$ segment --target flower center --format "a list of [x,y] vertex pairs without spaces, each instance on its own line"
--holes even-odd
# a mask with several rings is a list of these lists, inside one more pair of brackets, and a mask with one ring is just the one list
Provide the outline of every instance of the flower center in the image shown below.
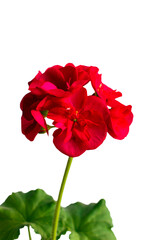
[[78,112],[77,109],[73,115],[74,115],[73,121],[76,122],[78,117]]
[[79,113],[77,110],[76,110],[72,108],[68,107],[69,108],[66,108],[67,113],[67,117],[74,122],[77,122],[79,115],[78,117]]

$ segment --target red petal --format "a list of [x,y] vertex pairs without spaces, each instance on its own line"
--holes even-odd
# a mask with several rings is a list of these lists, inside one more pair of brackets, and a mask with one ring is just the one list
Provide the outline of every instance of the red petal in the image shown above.
[[[95,121],[97,122],[96,118],[100,115],[101,115],[101,119],[103,119],[106,123],[107,124],[109,120],[110,116],[109,110],[108,109],[104,101],[99,98],[95,96],[88,96],[87,99],[86,103],[85,103],[83,111],[85,115],[85,118],[89,120],[92,120],[93,118],[93,122]],[[94,118],[91,116],[92,112],[96,112],[98,114],[94,114]],[[87,117],[86,113],[90,113],[89,114]]]
[[47,118],[51,119],[57,122],[63,123],[63,124],[67,122],[66,111],[66,109],[61,107],[56,107],[52,109],[48,112]]
[[113,104],[112,102],[117,98],[123,95],[122,94],[121,92],[117,92],[117,91],[110,88],[106,85],[102,83],[101,78],[101,74],[97,74],[99,73],[95,71],[97,70],[92,70],[92,75],[91,82],[93,87],[95,91],[101,99],[102,98],[105,102],[106,100],[107,105],[111,106]]
[[80,66],[76,66],[78,67],[76,68],[78,72],[78,80],[76,84],[76,85],[80,85],[82,86],[86,84],[90,81],[92,82],[95,80],[92,80],[96,77],[99,70],[97,67],[90,66],[90,67],[82,65],[78,65]]
[[60,70],[62,73],[64,77],[67,87],[68,88],[70,88],[74,81],[75,83],[77,80],[77,72],[75,66],[72,64],[68,64],[64,67],[60,68]]
[[63,67],[57,65],[47,69],[43,74],[39,72],[33,80],[29,82],[29,90],[33,93],[37,95],[42,95],[46,93],[51,93],[57,88],[65,90],[67,90],[67,86],[63,75],[59,69]]
[[71,103],[76,110],[81,110],[79,109],[83,108],[84,105],[87,98],[87,91],[86,89],[82,87],[83,88],[78,89],[69,96],[70,100]]
[[29,87],[29,89],[33,94],[38,95],[42,95],[43,93],[43,92],[40,88],[43,83],[44,83],[43,74],[39,71],[37,75],[36,75],[34,79],[29,82],[28,81]]
[[38,98],[38,97],[34,95],[31,92],[27,94],[22,98],[20,105],[20,107],[23,112],[24,117],[28,120],[32,120],[33,118],[33,116],[31,114],[31,110],[36,108],[36,107],[38,104],[40,100],[40,98]]
[[60,70],[62,68],[59,66],[55,66],[48,68],[43,74],[43,78],[45,82],[50,82],[56,86],[57,88],[61,89],[66,90],[66,86],[67,88],[66,83],[64,77]]
[[76,136],[72,136],[68,142],[65,141],[67,133],[67,130],[62,131],[59,129],[55,131],[53,135],[54,137],[53,141],[57,149],[68,156],[72,157],[76,157],[80,155],[85,152],[86,148],[82,141],[77,137]]
[[67,122],[67,126],[66,131],[67,129],[66,134],[66,139],[65,137],[64,142],[67,142],[71,139],[72,135],[72,128],[74,123],[72,122],[74,121],[68,120]]
[[49,96],[44,97],[39,103],[36,108],[36,110],[41,111],[47,110],[48,111],[52,111],[52,108],[60,107],[64,107],[65,108],[67,104],[64,100],[65,99],[54,97],[56,96],[47,95]]
[[62,89],[52,89],[54,90],[50,90],[49,93],[50,94],[57,97],[66,97],[68,94],[68,92],[67,92]]
[[44,91],[49,93],[51,91],[55,89],[57,89],[57,88],[53,83],[49,82],[45,82],[41,87]]
[[33,141],[37,134],[40,132],[41,126],[33,119],[29,121],[22,116],[21,120],[21,124],[22,132],[26,137],[28,140]]
[[98,70],[100,69],[96,68],[91,68],[90,75],[91,73],[91,83],[93,88],[97,93],[97,90],[99,86],[101,83],[101,74],[98,74]]
[[105,122],[102,121],[98,123],[100,124],[98,125],[87,121],[87,126],[86,130],[88,134],[89,136],[90,134],[90,137],[87,144],[87,150],[92,149],[94,149],[98,147],[102,144],[105,139],[107,135],[107,128]]
[[120,105],[111,109],[110,110],[111,122],[108,129],[109,134],[113,137],[120,140],[124,139],[128,134],[129,130],[129,127],[133,120],[133,115],[131,111],[131,105],[127,106],[120,104],[118,104]]
[[47,132],[48,134],[48,130],[47,127],[46,122],[43,116],[40,112],[41,111],[32,110],[31,113],[32,115],[39,125],[43,127]]

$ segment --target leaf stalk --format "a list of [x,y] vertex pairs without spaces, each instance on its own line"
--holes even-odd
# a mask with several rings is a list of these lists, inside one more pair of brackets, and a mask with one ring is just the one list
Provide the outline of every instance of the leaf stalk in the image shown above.
[[29,240],[32,240],[30,230],[30,226],[28,224],[28,230]]

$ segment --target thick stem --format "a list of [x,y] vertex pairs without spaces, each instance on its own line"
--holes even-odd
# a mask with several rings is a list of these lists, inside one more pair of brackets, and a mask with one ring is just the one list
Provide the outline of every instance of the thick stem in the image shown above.
[[68,160],[66,168],[64,174],[60,189],[58,199],[56,205],[54,217],[53,221],[52,236],[52,240],[56,240],[57,230],[59,217],[60,211],[60,207],[63,193],[65,185],[67,178],[70,168],[73,158],[74,157],[69,157]]
[[30,226],[28,226],[28,230],[29,240],[32,240],[30,230]]

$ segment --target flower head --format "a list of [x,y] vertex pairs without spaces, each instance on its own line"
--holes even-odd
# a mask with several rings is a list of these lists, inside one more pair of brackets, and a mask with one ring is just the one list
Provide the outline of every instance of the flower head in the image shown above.
[[[22,132],[29,140],[33,141],[37,134],[41,132],[48,132],[48,130],[54,126],[56,129],[53,134],[53,142],[57,149],[63,153],[72,157],[77,157],[87,150],[94,149],[101,145],[105,138],[106,138],[107,132],[113,137],[117,139],[122,139],[128,135],[129,127],[133,120],[133,116],[130,105],[126,106],[115,100],[122,95],[119,91],[113,90],[101,82],[101,76],[98,72],[99,70],[97,67],[80,65],[76,67],[72,64],[68,64],[64,67],[57,65],[49,68],[43,73],[39,72],[32,81],[29,82],[29,93],[25,95],[21,102],[22,118]],[[95,92],[92,96],[87,96],[87,91],[84,87],[90,81]],[[53,126],[47,126],[46,118],[53,119]]]
[[64,100],[65,103],[59,104],[58,107],[51,108],[47,116],[47,117],[54,120],[53,124],[58,128],[53,134],[54,138],[53,142],[58,149],[65,154],[73,157],[81,155],[84,151],[97,148],[104,140],[106,136],[107,132],[107,122],[109,119],[109,114],[108,110],[102,100],[94,96],[87,96],[87,92],[84,88],[80,88],[82,89],[78,90],[65,99]]

